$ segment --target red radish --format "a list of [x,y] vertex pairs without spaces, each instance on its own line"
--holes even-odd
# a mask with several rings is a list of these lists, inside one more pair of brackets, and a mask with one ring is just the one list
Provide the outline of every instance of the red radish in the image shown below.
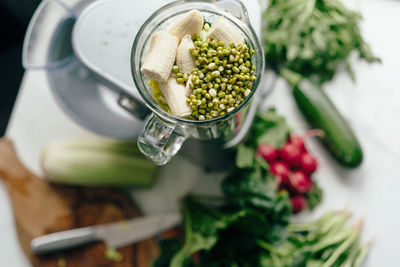
[[315,172],[318,166],[317,160],[316,160],[314,156],[307,152],[306,152],[301,155],[300,165],[302,170],[308,174],[310,175]]
[[295,196],[290,198],[292,210],[293,213],[297,213],[305,209],[307,205],[307,204],[306,200],[304,196],[298,195],[300,196]]
[[312,189],[313,185],[311,179],[301,170],[294,170],[289,176],[289,181],[291,190],[296,193],[303,194],[308,192]]
[[277,161],[273,163],[272,163],[270,167],[271,173],[276,177],[278,185],[285,184],[289,184],[290,169],[287,163],[281,161]]
[[284,162],[285,161],[287,163],[292,167],[296,167],[300,166],[300,161],[302,152],[298,146],[291,143],[286,143],[282,148],[280,151],[280,156]]
[[265,161],[271,164],[272,163],[277,159],[278,155],[278,150],[274,147],[270,145],[266,144],[260,144],[257,148],[257,154],[261,156]]
[[304,142],[304,137],[295,135],[294,135],[290,137],[289,143],[293,144],[294,145],[299,148],[301,152],[306,151],[305,145]]
[[298,147],[302,152],[306,151],[304,140],[309,137],[318,136],[323,136],[323,131],[318,129],[314,129],[316,130],[310,130],[306,132],[302,135],[292,135],[289,140],[289,144],[290,143]]

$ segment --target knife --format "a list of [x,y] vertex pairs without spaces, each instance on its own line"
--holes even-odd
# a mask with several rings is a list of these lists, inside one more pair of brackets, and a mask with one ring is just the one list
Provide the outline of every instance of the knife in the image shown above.
[[132,244],[161,233],[166,230],[181,223],[181,216],[176,213],[168,213],[166,214],[162,214],[154,215],[106,224],[79,228],[58,232],[42,236],[32,239],[31,244],[31,251],[35,254],[41,254],[58,251],[90,243],[96,241],[104,241],[108,247],[117,248]]

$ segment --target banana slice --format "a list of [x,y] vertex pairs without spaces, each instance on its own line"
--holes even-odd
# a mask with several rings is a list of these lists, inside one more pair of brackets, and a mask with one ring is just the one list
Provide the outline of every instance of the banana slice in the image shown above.
[[200,32],[203,26],[204,20],[202,15],[198,10],[194,9],[186,14],[184,17],[174,22],[169,26],[168,31],[170,34],[175,36],[180,40],[186,35],[191,35],[192,37]]
[[232,43],[236,45],[241,45],[245,44],[243,36],[235,25],[227,19],[221,16],[217,18],[217,19],[211,27],[209,37],[212,39],[218,40],[224,42],[225,46],[229,46]]
[[171,77],[164,83],[159,83],[159,87],[164,96],[173,115],[179,117],[183,117],[191,115],[192,111],[190,106],[186,102],[187,97],[189,93],[185,85],[177,82],[175,77]]
[[185,35],[182,39],[177,51],[176,61],[177,65],[179,68],[180,72],[190,74],[194,68],[196,68],[195,60],[191,54],[190,52],[190,48],[195,48],[194,44],[190,35]]
[[166,82],[170,76],[174,63],[179,42],[179,40],[174,36],[165,31],[160,31],[153,34],[152,38],[149,52],[145,60],[141,70],[149,79],[152,79],[158,82]]

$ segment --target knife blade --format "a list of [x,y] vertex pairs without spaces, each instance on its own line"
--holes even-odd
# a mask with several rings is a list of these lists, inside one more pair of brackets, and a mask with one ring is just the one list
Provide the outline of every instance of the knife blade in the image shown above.
[[179,224],[181,220],[180,214],[176,213],[169,213],[165,214],[152,215],[144,217],[121,221],[113,223],[73,229],[54,233],[34,238],[31,242],[31,249],[34,254],[42,254],[67,249],[97,241],[104,241],[108,247],[117,248],[132,244],[153,236]]

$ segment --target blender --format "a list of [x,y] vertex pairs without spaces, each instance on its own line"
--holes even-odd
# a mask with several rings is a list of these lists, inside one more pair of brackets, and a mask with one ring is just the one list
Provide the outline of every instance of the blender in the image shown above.
[[[229,148],[238,144],[246,134],[260,100],[257,96],[261,90],[252,90],[256,93],[246,101],[240,109],[240,121],[237,115],[221,118],[217,121],[197,125],[174,118],[157,109],[148,97],[149,89],[144,80],[135,68],[141,64],[143,52],[148,45],[150,33],[163,25],[151,22],[157,15],[171,17],[190,9],[198,8],[209,15],[211,21],[215,15],[222,14],[238,26],[255,49],[257,58],[258,78],[254,85],[258,87],[262,77],[264,62],[263,53],[256,34],[251,25],[246,8],[241,2],[236,0],[205,1],[148,1],[139,8],[136,2],[128,0],[101,0],[97,1],[57,0],[44,0],[38,8],[30,24],[24,44],[23,64],[26,69],[45,71],[51,89],[56,100],[66,113],[75,121],[94,132],[107,136],[120,139],[136,139],[139,135],[139,145],[142,151],[157,164],[165,164],[175,155],[184,141],[188,139],[182,150],[183,155],[201,164],[215,168],[216,159],[222,165],[227,152],[220,148]],[[257,0],[246,3],[258,9]],[[151,125],[157,125],[157,130],[149,131]],[[147,122],[142,129],[146,118]],[[148,136],[151,131],[154,135]]]

